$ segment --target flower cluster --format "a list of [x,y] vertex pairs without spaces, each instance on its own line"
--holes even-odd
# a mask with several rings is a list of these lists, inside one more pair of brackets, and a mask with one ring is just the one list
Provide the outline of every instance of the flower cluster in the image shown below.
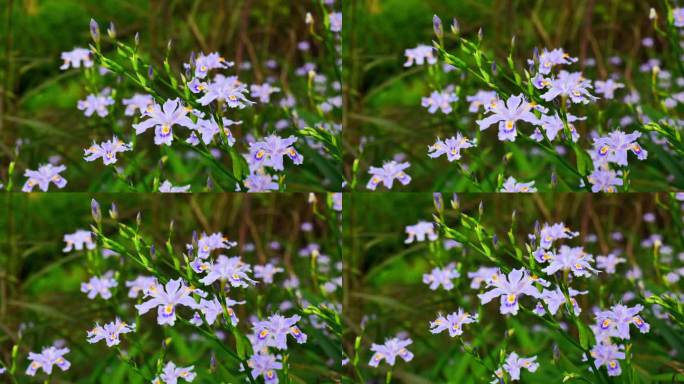
[[[314,333],[319,341],[334,345],[342,307],[337,300],[337,292],[342,286],[342,262],[324,253],[326,234],[318,242],[308,242],[327,220],[341,220],[341,194],[319,200],[315,195],[301,201],[302,206],[317,214],[316,219],[305,220],[300,227],[307,235],[307,245],[299,251],[302,266],[310,267],[311,279],[303,280],[292,259],[284,261],[277,255],[291,246],[272,239],[262,244],[230,241],[221,231],[195,233],[178,254],[170,239],[166,250],[174,261],[162,266],[161,254],[141,231],[142,219],[138,214],[135,227],[119,221],[119,208],[114,204],[108,212],[113,222],[103,221],[100,203],[95,200],[88,201],[94,221],[93,231],[79,230],[64,235],[65,252],[83,253],[83,263],[94,275],[81,283],[80,290],[91,299],[102,298],[108,304],[90,312],[94,317],[90,329],[77,331],[87,348],[109,348],[122,362],[148,381],[159,383],[193,382],[201,375],[212,374],[217,381],[224,373],[214,370],[218,363],[230,368],[232,376],[254,382],[278,383],[279,379],[290,379],[298,366],[289,359]],[[64,340],[56,340],[54,345],[44,348],[41,353],[29,352],[26,373],[32,377],[40,371],[53,376],[55,365],[63,371],[69,370],[71,363],[65,356],[70,351]],[[208,367],[197,368],[196,358],[187,364],[186,358],[178,356],[170,361],[170,354],[182,352],[169,347],[170,343],[176,344],[189,330],[188,340],[193,341],[204,338],[208,346],[217,342],[232,360],[217,361],[217,354],[211,351]],[[165,335],[160,351],[148,351],[150,336],[160,325]],[[258,258],[265,254],[272,256],[261,264],[250,264],[241,256],[228,256],[220,254],[237,250]],[[150,370],[139,360],[156,352],[156,369]],[[338,356],[333,353],[327,359],[314,358],[318,363],[333,367]],[[23,323],[18,331],[32,336],[33,323]],[[129,310],[134,310],[134,321],[123,321],[130,316]],[[141,253],[142,245],[150,248],[147,254]],[[311,206],[325,203],[326,210]],[[144,316],[154,310],[155,318]],[[110,231],[109,224],[116,226],[117,231]],[[254,236],[265,236],[264,232],[255,232]],[[135,274],[139,268],[144,274]],[[14,368],[9,374],[14,378]]]
[[634,326],[642,333],[648,333],[650,329],[650,325],[638,314],[645,308],[641,305],[631,307],[621,304],[611,306],[610,310],[596,311],[595,316],[595,324],[590,328],[593,330],[596,342],[591,351],[591,356],[594,360],[593,364],[598,368],[605,366],[609,376],[619,376],[621,373],[621,367],[619,361],[625,359],[624,346],[613,342],[612,338],[626,340],[630,340],[630,325]]
[[[341,133],[340,117],[342,108],[341,55],[342,13],[334,10],[335,2],[326,1],[321,9],[323,25],[327,26],[323,39],[316,29],[315,17],[309,12],[304,22],[310,25],[308,29],[317,42],[330,48],[329,57],[321,58],[319,63],[311,61],[312,42],[303,39],[297,43],[298,54],[305,61],[302,66],[283,65],[277,57],[263,58],[263,62],[250,63],[240,55],[234,62],[219,52],[192,52],[177,71],[169,61],[173,45],[169,42],[162,70],[145,58],[158,55],[142,53],[137,33],[132,44],[117,38],[116,28],[110,24],[108,39],[101,35],[97,21],[91,19],[90,32],[95,43],[88,49],[78,47],[62,53],[61,70],[74,69],[84,74],[88,85],[88,94],[75,105],[86,118],[99,117],[98,124],[106,124],[111,131],[105,138],[91,137],[93,144],[83,149],[83,159],[89,163],[101,158],[105,166],[113,166],[117,177],[135,187],[134,172],[119,166],[122,161],[129,161],[137,166],[146,161],[140,156],[132,156],[147,151],[147,143],[141,136],[152,129],[154,133],[152,142],[157,146],[174,147],[170,150],[161,149],[161,165],[187,159],[198,159],[220,183],[214,183],[223,189],[253,192],[267,192],[286,188],[284,156],[289,157],[294,165],[302,165],[311,158],[312,164],[305,167],[323,174],[320,182],[328,188],[341,189],[340,149],[338,137]],[[23,190],[28,191],[38,184],[44,192],[51,177],[60,189],[67,183],[57,174],[64,169],[40,169],[41,175],[27,172],[28,181]],[[306,180],[316,180],[318,175],[307,172]],[[109,51],[114,45],[117,55],[111,55]],[[292,183],[298,183],[301,176],[296,175]],[[245,121],[251,124],[236,129]]]

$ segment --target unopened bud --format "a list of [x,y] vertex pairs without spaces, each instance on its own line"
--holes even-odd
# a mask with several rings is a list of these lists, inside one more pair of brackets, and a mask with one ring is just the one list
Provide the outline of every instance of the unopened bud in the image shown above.
[[100,40],[100,32],[98,23],[93,19],[91,17],[89,28],[90,26],[90,33],[92,38],[94,42],[98,43]]
[[459,33],[460,29],[459,23],[457,19],[455,18],[454,17],[451,27],[452,34],[453,33],[457,35]]
[[110,22],[109,27],[107,30],[108,35],[111,39],[115,39],[116,37],[116,31],[115,26],[113,22]]
[[443,29],[442,21],[441,20],[437,15],[433,15],[433,27],[436,37],[441,40],[442,39],[444,34]]
[[92,199],[91,202],[91,213],[93,218],[95,222],[99,224],[102,220],[102,216],[100,206],[98,202],[94,199]]

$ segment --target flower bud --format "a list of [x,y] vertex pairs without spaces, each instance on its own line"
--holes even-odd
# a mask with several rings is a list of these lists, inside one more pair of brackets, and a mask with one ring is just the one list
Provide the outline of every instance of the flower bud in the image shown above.
[[93,218],[95,222],[99,224],[102,220],[102,216],[100,206],[98,202],[94,199],[92,199],[91,202],[91,213]]
[[436,37],[441,40],[442,39],[444,34],[443,29],[442,21],[441,20],[437,15],[433,15],[433,27]]
[[457,194],[458,193],[453,193],[452,198],[450,203],[451,203],[452,208],[456,210],[458,209],[460,205],[459,198]]
[[115,39],[116,37],[116,31],[115,26],[113,22],[110,22],[109,27],[107,30],[107,32],[108,36],[112,39]]
[[460,28],[458,20],[455,18],[454,17],[451,27],[451,31],[456,35],[458,35]]
[[93,19],[91,17],[89,28],[90,26],[90,33],[92,38],[95,43],[99,43],[100,39],[100,32],[98,23]]
[[115,203],[112,203],[110,208],[109,213],[111,219],[116,220],[118,217],[118,211],[117,207]]
[[437,192],[433,193],[433,199],[434,205],[437,211],[442,211],[444,206],[443,198],[441,193]]

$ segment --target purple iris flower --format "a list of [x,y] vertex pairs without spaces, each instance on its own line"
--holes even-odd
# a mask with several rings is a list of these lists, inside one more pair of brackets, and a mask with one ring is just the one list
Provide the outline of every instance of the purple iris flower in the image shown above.
[[114,272],[112,271],[108,271],[100,277],[96,276],[91,277],[87,283],[81,283],[81,292],[86,293],[89,299],[93,299],[99,294],[103,299],[107,300],[113,296],[110,289],[116,287],[119,283],[113,278]]
[[[201,299],[197,309],[205,316],[206,322],[211,326],[223,312],[223,307],[218,298],[215,297],[211,300]],[[225,304],[226,312],[230,318],[232,326],[236,326],[238,324],[239,320],[235,312],[231,307],[238,304],[244,304],[244,301],[236,301],[226,297]],[[201,318],[197,317],[197,326],[202,324]]]
[[130,98],[122,100],[122,104],[126,107],[124,114],[127,116],[132,116],[138,111],[141,115],[149,108],[154,105],[154,99],[151,95],[147,94],[142,94],[136,93]]
[[151,299],[135,306],[141,316],[154,308],[158,308],[158,312],[157,321],[159,325],[167,324],[173,326],[176,319],[176,305],[183,305],[197,310],[198,304],[190,295],[196,290],[191,287],[188,287],[181,278],[168,281],[164,287],[160,284],[149,288],[146,293],[146,297]]
[[92,233],[89,231],[81,230],[79,229],[73,233],[64,235],[63,239],[66,244],[65,249],[64,247],[63,252],[71,252],[74,248],[78,251],[83,250],[85,246],[85,248],[89,250],[95,249],[96,245],[92,239]]
[[624,84],[616,82],[612,79],[608,79],[605,81],[598,80],[594,82],[595,90],[596,94],[602,94],[605,99],[614,99],[614,93],[617,89],[624,88]]
[[[563,132],[564,127],[564,123],[557,113],[553,115],[542,115],[539,121],[539,125],[545,132],[547,138],[552,141],[557,137],[559,132]],[[568,127],[571,133],[571,139],[575,142],[579,139],[579,135],[572,122],[585,119],[587,118],[582,118],[569,114],[567,114]],[[540,134],[532,136],[533,139],[539,142],[543,140],[543,136]]]
[[218,299],[215,297],[211,300],[201,299],[199,304],[197,308],[198,308],[201,313],[204,314],[207,324],[212,325],[216,321],[217,317],[221,315],[223,310],[222,306]]
[[550,260],[550,264],[541,271],[551,275],[558,271],[571,271],[574,276],[582,276],[586,277],[591,276],[592,273],[598,273],[598,271],[593,268],[590,262],[593,262],[593,256],[584,252],[583,247],[570,247],[563,245],[556,254]]
[[332,198],[332,205],[333,203],[332,209],[338,212],[342,212],[343,197],[343,193],[337,192],[331,194]]
[[190,129],[194,129],[195,125],[187,115],[188,111],[181,103],[179,98],[165,101],[163,105],[154,104],[142,114],[149,119],[133,125],[138,136],[150,128],[155,126],[155,144],[160,145],[164,144],[171,145],[173,138],[172,126],[176,125],[180,125]]
[[62,356],[70,352],[69,348],[58,348],[54,346],[50,346],[42,349],[41,353],[39,354],[32,352],[29,353],[28,358],[31,362],[27,368],[25,373],[30,376],[34,376],[38,369],[42,369],[46,374],[51,375],[53,366],[55,365],[63,371],[69,370],[71,363]]
[[198,257],[205,259],[209,256],[211,252],[217,249],[230,249],[237,246],[237,242],[233,242],[229,241],[227,237],[220,232],[217,232],[212,234],[208,235],[204,233],[201,234],[198,241]]
[[604,339],[605,336],[612,337],[617,337],[623,339],[630,339],[630,324],[636,326],[641,333],[648,333],[650,329],[650,325],[643,320],[638,314],[643,310],[643,306],[638,304],[633,307],[629,307],[621,304],[616,304],[606,311],[600,311],[596,313],[596,325],[593,332],[597,335],[598,340]]
[[382,168],[374,167],[371,166],[368,172],[372,176],[367,185],[367,188],[374,191],[381,182],[386,188],[391,189],[396,178],[402,185],[406,185],[410,183],[411,177],[404,172],[404,170],[410,167],[410,162],[405,162],[399,163],[395,161],[390,161],[383,164]]
[[541,96],[541,98],[549,102],[559,96],[566,96],[574,103],[579,103],[586,104],[590,101],[596,100],[597,98],[589,93],[588,89],[592,87],[591,82],[583,77],[581,72],[575,72],[571,73],[566,71],[560,71],[556,79],[551,79],[548,91]]
[[623,186],[623,180],[620,178],[621,172],[617,172],[609,169],[600,168],[593,171],[587,178],[592,185],[591,189],[593,193],[604,192],[612,193],[617,192],[616,186]]
[[426,62],[431,65],[437,63],[437,59],[434,53],[435,49],[431,46],[421,44],[414,48],[405,50],[405,55],[407,59],[406,64],[405,62],[404,67],[410,67],[414,65],[424,65]]
[[256,84],[252,84],[250,87],[250,95],[256,98],[258,98],[261,103],[270,103],[270,96],[274,93],[280,92],[281,88],[271,86],[268,82],[260,85]]
[[193,78],[187,85],[191,92],[197,94],[197,93],[201,93],[207,90],[208,86],[209,85],[205,82],[201,81],[197,78]]
[[643,160],[647,158],[647,152],[635,141],[641,136],[641,132],[636,131],[628,134],[621,131],[612,131],[607,136],[595,138],[593,143],[595,151],[596,160],[599,164],[610,163],[615,163],[624,166],[628,166],[627,156],[629,151],[635,154],[639,160]]
[[61,70],[65,70],[69,68],[80,68],[82,64],[84,68],[88,68],[92,67],[93,63],[90,51],[87,49],[76,47],[71,51],[61,52],[61,58],[63,61],[63,63],[60,67]]
[[514,177],[509,177],[504,183],[500,192],[509,193],[530,193],[537,192],[537,190],[534,186],[535,182],[534,181],[526,183],[518,182]]
[[527,102],[521,94],[509,97],[505,104],[502,100],[495,101],[487,112],[491,112],[491,114],[485,118],[477,121],[480,130],[484,130],[493,124],[499,123],[499,130],[498,137],[500,141],[515,141],[517,133],[516,126],[516,121],[524,121],[536,125],[539,123],[537,117],[531,112],[533,105]]
[[284,272],[283,268],[276,267],[268,262],[267,264],[263,265],[258,265],[254,266],[254,274],[255,278],[261,279],[265,283],[273,283],[273,278],[276,273]]
[[500,313],[516,315],[519,309],[518,300],[521,295],[527,295],[535,298],[539,298],[540,294],[538,290],[533,284],[538,280],[528,275],[528,270],[522,269],[514,269],[507,276],[503,275],[493,275],[487,285],[487,288],[493,288],[489,291],[478,295],[482,304],[486,304],[495,298],[501,297]]
[[96,323],[95,327],[91,330],[87,332],[87,341],[92,344],[104,339],[107,346],[111,347],[120,343],[120,334],[130,333],[135,331],[135,324],[127,324],[116,317],[115,321],[105,324],[103,327]]
[[596,257],[596,267],[603,270],[607,273],[612,274],[616,272],[616,266],[620,263],[626,262],[626,259],[618,257],[618,255],[616,252],[612,252],[606,256],[600,255]]
[[[220,134],[220,128],[217,122],[212,118],[208,119],[198,119],[194,129],[196,129],[200,134],[203,143],[207,145],[211,143],[216,134]],[[228,127],[242,123],[242,121],[234,121],[223,117],[223,129],[229,146],[234,146],[235,140],[231,131]]]
[[578,58],[571,57],[560,48],[549,51],[545,48],[539,56],[539,73],[546,75],[549,74],[552,68],[557,65],[566,64],[570,64],[578,61]]
[[578,236],[580,234],[577,232],[573,232],[562,222],[549,225],[550,224],[544,224],[540,232],[540,246],[545,249],[549,249],[552,245],[555,240],[564,239],[571,239]]
[[201,54],[196,58],[194,63],[195,69],[194,76],[201,79],[205,78],[207,74],[210,70],[217,69],[222,69],[232,67],[234,66],[234,62],[230,62],[225,60],[226,59],[216,52],[214,52],[207,55]]
[[476,94],[471,96],[467,96],[466,99],[470,103],[469,108],[469,112],[473,113],[477,113],[482,106],[485,112],[490,109],[492,105],[495,105],[498,101],[498,97],[495,91],[478,90]]
[[266,384],[278,384],[279,380],[278,379],[277,370],[281,370],[283,366],[276,356],[269,354],[263,354],[259,353],[251,356],[247,363],[247,364],[251,369],[251,374],[254,379],[262,375]]
[[294,164],[299,165],[303,163],[303,156],[297,152],[293,145],[298,139],[294,136],[290,136],[286,138],[282,138],[276,135],[271,135],[264,138],[263,140],[250,143],[249,153],[250,153],[248,161],[252,167],[257,168],[264,166],[272,168],[277,171],[284,171],[283,157],[287,156],[292,160]]
[[461,150],[475,146],[474,142],[463,136],[457,132],[457,136],[449,138],[444,141],[438,138],[435,144],[428,146],[428,156],[432,158],[436,158],[446,153],[448,162],[461,159]]
[[79,100],[77,106],[79,110],[83,110],[86,117],[89,117],[96,113],[101,117],[106,117],[109,113],[108,106],[112,105],[116,102],[114,100],[110,95],[110,90],[107,88],[98,94],[91,94],[87,96],[85,100]]
[[196,372],[193,372],[194,366],[182,367],[178,367],[172,362],[168,362],[164,367],[160,376],[154,378],[152,382],[154,384],[159,384],[163,383],[168,384],[177,384],[178,379],[182,379],[188,382],[192,382],[196,376]]
[[243,262],[241,258],[238,256],[228,258],[226,255],[220,255],[217,259],[215,263],[210,266],[208,270],[208,274],[199,281],[208,286],[217,280],[227,281],[232,287],[247,287],[251,284],[257,283],[246,274],[251,273],[252,269],[250,265]]
[[[556,314],[561,305],[566,304],[566,297],[560,289],[559,287],[554,290],[543,289],[540,297],[544,302],[546,304],[549,311],[552,315]],[[569,287],[568,291],[568,295],[570,298],[570,302],[573,307],[573,312],[577,317],[581,313],[581,309],[574,297],[578,295],[582,295],[588,293],[588,291],[579,291]],[[540,303],[533,311],[539,315],[544,315],[544,308]]]
[[340,12],[332,12],[329,14],[330,28],[331,32],[338,33],[340,33],[342,30],[343,14]]
[[499,268],[493,267],[488,267],[480,266],[477,271],[472,272],[468,272],[467,276],[471,279],[470,287],[473,289],[479,289],[482,283],[486,283],[484,284],[487,285],[493,276],[498,276],[500,272]]
[[431,290],[436,290],[440,285],[447,291],[451,290],[454,286],[452,280],[460,277],[460,273],[455,269],[455,263],[450,263],[442,269],[437,267],[427,274],[423,274],[423,283],[428,284]]
[[59,174],[67,168],[63,165],[59,165],[55,166],[51,164],[46,164],[38,166],[40,167],[36,170],[27,169],[23,175],[28,178],[22,188],[22,192],[31,192],[37,185],[41,191],[45,192],[49,189],[49,184],[53,183],[57,188],[61,189],[66,186],[67,181]]
[[104,165],[110,165],[116,163],[117,159],[116,154],[122,152],[129,151],[132,149],[130,144],[127,144],[120,140],[114,135],[111,140],[105,141],[99,144],[93,142],[92,146],[84,150],[84,159],[89,162],[95,161],[99,158],[102,158]]
[[539,366],[539,363],[536,362],[536,356],[534,356],[527,358],[520,357],[516,352],[511,352],[507,357],[503,366],[503,370],[505,370],[510,376],[511,381],[516,381],[520,380],[520,374],[522,368],[526,369],[530,372],[535,372]]
[[142,275],[135,278],[134,280],[126,281],[125,286],[129,288],[128,297],[131,298],[137,298],[141,292],[144,296],[148,295],[147,291],[151,288],[155,287],[159,284],[156,277]]
[[407,235],[407,239],[405,240],[405,244],[409,244],[415,241],[427,241],[425,240],[433,241],[437,239],[437,235],[434,228],[434,224],[430,222],[424,221],[420,221],[413,225],[406,225],[405,231]]
[[298,344],[306,343],[307,335],[301,331],[296,324],[301,318],[298,314],[291,317],[286,317],[276,313],[272,315],[266,320],[262,321],[258,321],[253,324],[254,333],[256,336],[254,344],[256,350],[265,347],[272,347],[281,350],[287,350],[287,336],[290,335],[295,338]]
[[231,76],[227,77],[219,74],[215,76],[213,81],[206,86],[207,88],[204,96],[196,101],[202,105],[208,105],[216,100],[223,101],[231,108],[237,108],[242,109],[249,105],[255,104],[244,95],[248,92],[247,86],[239,81],[236,76]]
[[278,180],[276,176],[265,174],[259,174],[255,173],[248,176],[243,182],[244,186],[248,188],[247,192],[254,193],[276,191],[278,191],[279,187]]
[[446,317],[439,315],[436,320],[430,323],[430,332],[434,334],[440,333],[447,329],[451,338],[463,333],[462,325],[478,322],[478,314],[472,315],[458,307],[458,311],[447,315]]
[[166,180],[159,186],[159,187],[158,191],[162,193],[186,193],[190,191],[191,185],[179,186],[173,186],[170,181]]
[[684,8],[677,7],[679,8],[675,8],[672,10],[674,22],[674,26],[679,28],[684,27]]
[[619,376],[621,373],[621,368],[618,360],[625,359],[625,354],[623,351],[624,347],[622,345],[618,345],[607,343],[599,343],[594,346],[590,352],[591,357],[594,359],[594,365],[598,368],[605,365],[609,376]]
[[412,344],[412,340],[410,338],[402,339],[397,337],[386,339],[385,343],[380,345],[373,343],[371,346],[371,351],[375,352],[370,361],[369,360],[369,365],[376,368],[383,359],[391,366],[394,366],[397,357],[401,357],[404,361],[408,362],[412,360],[414,356],[407,348],[408,345]]
[[447,89],[443,91],[433,91],[430,96],[422,98],[421,106],[428,108],[428,112],[431,114],[435,114],[440,109],[442,113],[447,114],[451,113],[453,111],[452,104],[459,100],[454,91]]

